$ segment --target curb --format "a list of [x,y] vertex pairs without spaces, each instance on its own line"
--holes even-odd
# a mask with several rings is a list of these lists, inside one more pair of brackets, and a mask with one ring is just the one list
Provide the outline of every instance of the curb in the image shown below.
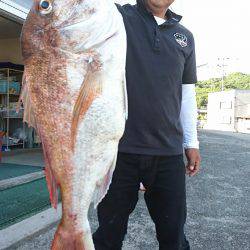
[[27,183],[40,179],[45,177],[44,172],[45,171],[38,171],[40,172],[36,172],[20,176],[12,178],[7,179],[0,181],[0,191],[13,187]]
[[39,235],[43,232],[51,228],[57,224],[61,217],[62,210],[61,203],[56,210],[53,208],[48,209],[42,212],[24,220],[8,227],[0,231],[0,240],[1,244],[0,246],[0,250],[10,250],[17,247],[22,243],[37,235]]
[[3,158],[6,157],[20,154],[27,153],[35,153],[42,152],[42,149],[40,148],[32,148],[28,149],[21,149],[15,150],[4,152],[2,152],[2,156]]

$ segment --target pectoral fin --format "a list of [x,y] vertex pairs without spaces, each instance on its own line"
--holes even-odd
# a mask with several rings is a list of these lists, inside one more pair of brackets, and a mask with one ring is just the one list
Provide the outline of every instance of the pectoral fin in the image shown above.
[[79,94],[74,107],[73,113],[73,117],[71,129],[71,146],[72,150],[74,150],[79,122],[81,121],[89,108],[94,100],[101,92],[101,86],[100,75],[99,71],[93,70],[93,69],[90,64],[84,80],[79,92]]

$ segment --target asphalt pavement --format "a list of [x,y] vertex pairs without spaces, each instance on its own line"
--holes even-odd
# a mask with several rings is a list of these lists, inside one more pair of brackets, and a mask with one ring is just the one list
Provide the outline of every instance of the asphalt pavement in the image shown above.
[[[187,176],[187,201],[188,211],[187,222],[185,230],[191,246],[192,250],[250,250],[250,147],[250,134],[240,134],[228,132],[200,131],[199,134],[202,159],[202,168],[200,173],[196,176],[191,178]],[[145,205],[142,194],[135,210],[131,216],[129,222],[128,234],[124,243],[123,250],[154,250],[158,249],[158,244],[155,237],[155,230]],[[52,240],[55,229],[55,227],[38,236],[32,238],[15,249],[20,250],[48,250]],[[98,226],[95,209],[90,208],[90,220],[93,231]]]

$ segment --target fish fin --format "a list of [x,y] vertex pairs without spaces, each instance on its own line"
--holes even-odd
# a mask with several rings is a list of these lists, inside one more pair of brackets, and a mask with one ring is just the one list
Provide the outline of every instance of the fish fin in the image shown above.
[[115,154],[111,165],[107,173],[98,184],[96,187],[95,192],[93,198],[94,208],[96,209],[98,205],[106,195],[107,193],[112,180],[113,173],[115,169],[117,158],[118,148],[117,146],[117,151],[116,149]]
[[53,174],[50,166],[48,165],[46,165],[45,168],[45,175],[48,189],[50,197],[50,201],[53,208],[57,209],[58,201],[58,186]]
[[94,100],[101,92],[101,84],[100,77],[99,73],[95,70],[92,69],[91,65],[90,63],[82,85],[81,86],[78,97],[74,106],[72,123],[71,128],[71,147],[73,151],[74,149],[76,140],[77,130],[79,122],[84,116]]
[[58,182],[57,182],[51,166],[51,163],[48,152],[48,148],[47,146],[45,137],[44,137],[41,129],[39,125],[39,123],[37,127],[37,132],[42,142],[43,153],[45,165],[45,171],[44,169],[45,174],[48,191],[49,191],[50,201],[53,208],[57,209],[58,199]]
[[22,84],[22,88],[18,104],[17,111],[18,112],[20,111],[21,105],[22,104],[23,104],[24,110],[23,121],[27,123],[27,124],[35,129],[39,136],[42,140],[43,149],[45,165],[45,175],[50,196],[51,205],[56,209],[57,208],[58,200],[58,185],[54,176],[52,170],[46,148],[45,142],[42,138],[42,135],[38,125],[36,124],[35,117],[29,92],[29,88],[28,83],[26,79],[26,75],[24,70]]
[[24,110],[23,121],[27,123],[27,124],[35,129],[37,128],[35,120],[34,112],[32,107],[32,103],[30,97],[28,86],[28,84],[26,80],[26,75],[24,70],[22,84],[22,88],[18,103],[17,112],[19,112],[21,107],[21,103],[23,104]]
[[[44,169],[46,180],[47,186],[49,193],[51,206],[55,209],[57,209],[58,201],[58,186],[59,186],[53,173],[47,152],[45,144],[46,143],[42,140],[43,151],[45,166],[45,171]],[[39,133],[39,134],[41,137],[43,136]]]

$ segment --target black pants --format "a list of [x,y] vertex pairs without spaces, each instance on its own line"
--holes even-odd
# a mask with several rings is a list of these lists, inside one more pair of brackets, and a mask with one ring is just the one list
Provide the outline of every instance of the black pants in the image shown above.
[[151,217],[155,224],[160,250],[189,250],[189,244],[185,237],[183,230],[186,218],[186,203],[185,180],[185,167],[183,159],[183,155],[171,156],[157,156],[141,155],[122,153],[118,153],[118,158],[111,185],[109,189],[108,193],[98,207],[98,213],[99,227],[93,235],[94,242],[96,250],[121,250],[122,246],[122,242],[127,232],[127,227],[129,215],[134,209],[138,200],[138,193],[140,182],[142,182],[147,190],[144,195],[145,201]]

